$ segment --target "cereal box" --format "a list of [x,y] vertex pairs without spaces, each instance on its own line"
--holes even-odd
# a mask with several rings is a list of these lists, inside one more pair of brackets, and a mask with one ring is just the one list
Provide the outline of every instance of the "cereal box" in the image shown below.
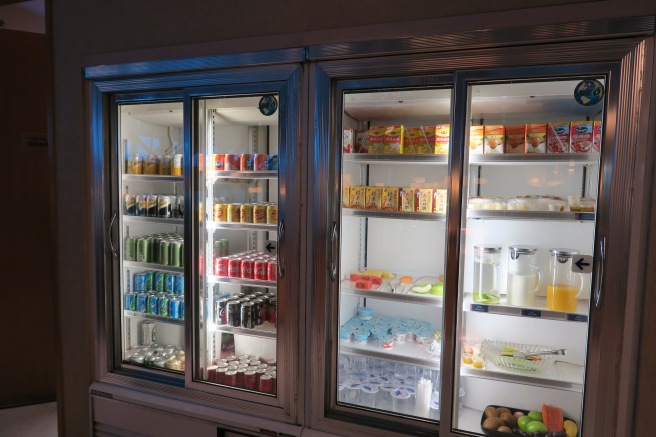
[[600,152],[602,137],[602,122],[600,121],[594,121],[593,128],[593,140],[592,153],[598,153]]
[[357,130],[355,133],[355,146],[354,153],[368,153],[369,130]]
[[346,208],[350,207],[350,186],[342,186],[342,206]]
[[505,153],[510,154],[521,154],[525,153],[526,146],[525,148],[526,125],[519,125],[515,126],[506,126],[505,129],[506,138],[505,145]]
[[485,125],[484,128],[484,154],[504,154],[505,134],[505,129],[503,125]]
[[366,187],[360,186],[350,186],[350,208],[363,209],[365,205]]
[[593,121],[572,121],[570,124],[570,151],[573,153],[591,153],[593,142]]
[[382,187],[373,187],[369,186],[366,187],[365,200],[365,209],[369,209],[380,210],[381,208],[381,195]]
[[448,198],[447,197],[447,189],[435,189],[434,191],[433,212],[440,214],[446,214]]
[[388,126],[385,132],[383,153],[390,154],[399,154],[403,153],[403,145],[404,134],[403,136],[404,128],[401,124],[398,126]]
[[435,147],[434,154],[449,154],[450,130],[450,125],[446,124],[442,125],[437,125],[435,128]]
[[537,123],[539,124],[526,124],[526,153],[546,153],[547,129],[547,124]]
[[570,133],[570,122],[555,122],[548,124],[547,135],[547,153],[569,153]]
[[343,153],[350,153],[354,152],[355,148],[354,147],[355,133],[354,129],[350,128],[345,128],[343,131]]
[[381,197],[381,209],[384,210],[399,211],[399,188],[389,187],[383,187]]
[[434,189],[416,189],[416,199],[415,212],[430,213],[433,211],[433,203]]
[[469,140],[470,154],[483,154],[484,148],[484,126],[470,126],[470,133]]
[[379,154],[384,153],[384,147],[385,135],[387,128],[384,126],[375,126],[369,128],[368,149],[368,153]]
[[415,193],[416,189],[412,188],[400,188],[399,193],[399,210],[406,212],[415,212]]

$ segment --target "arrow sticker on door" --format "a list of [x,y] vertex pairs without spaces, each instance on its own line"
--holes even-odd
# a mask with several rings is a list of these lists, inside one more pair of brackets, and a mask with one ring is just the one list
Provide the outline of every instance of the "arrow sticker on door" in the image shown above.
[[271,240],[267,240],[266,243],[265,249],[268,254],[276,254],[277,252],[277,241]]
[[593,256],[589,255],[577,255],[573,257],[572,267],[572,271],[576,273],[581,273],[588,274],[592,272]]

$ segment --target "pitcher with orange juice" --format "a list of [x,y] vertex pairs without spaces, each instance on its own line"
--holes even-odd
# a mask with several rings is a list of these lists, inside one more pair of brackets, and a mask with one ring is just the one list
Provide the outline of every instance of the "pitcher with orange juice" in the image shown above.
[[576,312],[578,300],[583,288],[583,284],[582,275],[572,271],[572,266],[573,258],[578,252],[577,250],[556,248],[558,249],[550,249],[550,267],[549,280],[547,286],[547,309],[564,312],[568,312],[572,313]]

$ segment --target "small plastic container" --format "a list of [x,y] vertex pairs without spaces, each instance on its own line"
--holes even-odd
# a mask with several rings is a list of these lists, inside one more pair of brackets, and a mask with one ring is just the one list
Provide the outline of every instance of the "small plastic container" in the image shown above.
[[400,344],[406,342],[407,335],[407,331],[403,329],[398,328],[394,328],[391,332],[394,337],[395,342]]
[[351,342],[352,330],[344,327],[340,329],[339,334],[340,342],[346,343]]
[[358,318],[362,320],[368,321],[372,319],[373,317],[373,310],[370,309],[366,307],[359,307],[357,310]]
[[379,396],[379,387],[369,384],[363,384],[360,388],[361,391],[359,400],[359,404],[365,407],[373,408],[377,405],[377,401]]
[[414,400],[412,396],[407,389],[399,388],[390,393],[393,400],[393,412],[400,414],[411,415],[414,413]]
[[356,344],[366,344],[368,340],[369,336],[369,332],[367,331],[355,331],[354,334],[354,339]]
[[386,334],[381,336],[379,340],[380,344],[383,349],[392,349],[394,345],[395,337],[390,334]]
[[359,404],[360,394],[362,384],[358,382],[350,382],[344,385],[344,402],[354,404]]

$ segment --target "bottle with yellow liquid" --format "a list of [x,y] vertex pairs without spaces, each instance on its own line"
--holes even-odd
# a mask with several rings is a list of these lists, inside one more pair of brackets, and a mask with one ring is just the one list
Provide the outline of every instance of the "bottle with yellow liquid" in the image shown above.
[[549,280],[547,286],[547,309],[557,311],[573,313],[576,312],[578,300],[583,288],[583,284],[582,275],[572,271],[572,264],[574,255],[578,254],[578,250],[568,249],[550,249],[550,267]]

